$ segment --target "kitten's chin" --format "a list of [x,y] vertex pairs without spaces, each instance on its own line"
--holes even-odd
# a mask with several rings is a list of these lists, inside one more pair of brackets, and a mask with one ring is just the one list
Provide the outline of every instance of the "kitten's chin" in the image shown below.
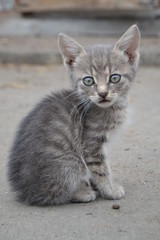
[[99,107],[103,108],[107,108],[113,105],[114,101],[103,101],[99,102],[95,102],[95,104]]

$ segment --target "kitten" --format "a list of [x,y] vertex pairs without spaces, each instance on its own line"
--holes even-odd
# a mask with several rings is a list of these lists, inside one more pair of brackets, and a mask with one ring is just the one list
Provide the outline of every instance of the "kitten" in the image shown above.
[[97,194],[106,199],[121,199],[124,195],[124,190],[122,186],[113,184],[111,176],[111,170],[105,154],[105,145],[109,142],[110,138],[115,130],[120,128],[121,124],[125,121],[127,112],[127,97],[128,91],[135,76],[139,60],[139,48],[140,34],[136,25],[132,25],[113,47],[109,47],[104,45],[98,45],[84,48],[74,40],[65,34],[59,34],[59,47],[63,58],[64,64],[70,76],[74,90],[62,91],[58,93],[53,93],[38,104],[24,119],[21,123],[11,150],[8,168],[8,172],[10,184],[18,199],[30,204],[44,205],[61,204],[71,202],[89,202],[96,199]]

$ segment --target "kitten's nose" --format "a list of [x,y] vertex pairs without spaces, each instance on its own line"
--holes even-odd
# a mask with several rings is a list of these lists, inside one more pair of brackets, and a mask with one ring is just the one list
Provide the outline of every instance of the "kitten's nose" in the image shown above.
[[105,99],[105,98],[108,94],[108,92],[101,92],[97,94],[104,99]]

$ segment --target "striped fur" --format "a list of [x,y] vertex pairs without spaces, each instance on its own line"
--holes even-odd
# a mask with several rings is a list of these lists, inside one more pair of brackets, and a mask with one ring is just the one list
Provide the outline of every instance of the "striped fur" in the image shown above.
[[[73,84],[73,89],[51,94],[41,101],[24,119],[20,125],[11,150],[8,167],[8,173],[10,184],[18,199],[30,204],[45,205],[59,204],[71,202],[87,202],[95,200],[97,194],[108,199],[118,199],[124,196],[124,191],[121,186],[112,184],[111,169],[104,153],[104,147],[109,141],[115,130],[119,128],[126,119],[127,111],[127,94],[137,69],[139,38],[137,26],[132,26],[128,31],[117,43],[114,47],[109,47],[101,45],[85,48],[81,46],[68,36],[61,34],[59,38],[59,44],[66,68],[67,68]],[[119,84],[113,84],[109,83],[109,79],[110,75],[115,73],[121,74],[122,78]],[[93,76],[95,83],[92,87],[84,86],[82,79],[86,76]],[[100,90],[108,91],[105,103],[101,103],[99,93]],[[127,39],[126,34],[132,35]]]

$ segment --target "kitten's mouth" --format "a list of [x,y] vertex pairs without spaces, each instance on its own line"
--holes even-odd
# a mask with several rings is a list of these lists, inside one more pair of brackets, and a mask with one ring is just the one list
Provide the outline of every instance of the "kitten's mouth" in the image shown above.
[[99,103],[102,103],[111,102],[111,101],[107,99],[102,99],[104,100],[99,101]]

